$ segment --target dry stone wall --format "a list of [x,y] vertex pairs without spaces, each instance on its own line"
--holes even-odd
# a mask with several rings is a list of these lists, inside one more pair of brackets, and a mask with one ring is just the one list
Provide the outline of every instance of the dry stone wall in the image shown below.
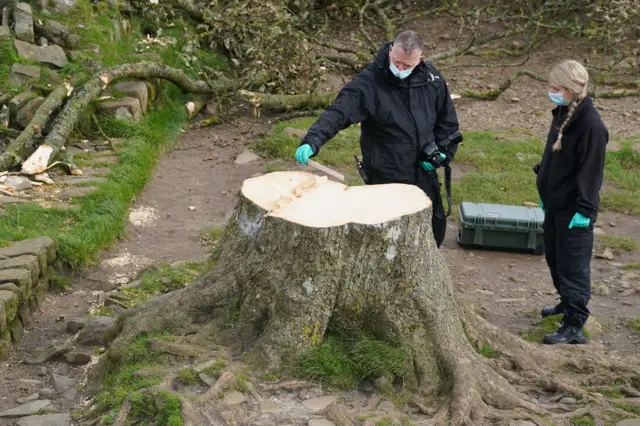
[[0,249],[0,360],[7,360],[11,345],[19,343],[22,338],[23,330],[31,324],[31,316],[43,303],[49,286],[50,270],[57,256],[57,245],[51,237],[38,237],[17,242],[9,246]]

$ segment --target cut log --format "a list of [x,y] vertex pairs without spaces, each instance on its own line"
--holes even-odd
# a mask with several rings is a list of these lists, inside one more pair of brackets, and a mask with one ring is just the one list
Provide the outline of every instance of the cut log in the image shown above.
[[[576,365],[590,366],[583,371],[590,381],[598,376],[614,383],[614,377],[632,378],[640,373],[637,360],[611,360],[597,354],[593,347],[541,349],[491,325],[455,298],[447,266],[435,243],[431,227],[431,202],[417,186],[394,184],[351,187],[303,172],[276,172],[244,181],[237,205],[211,259],[215,266],[183,289],[153,298],[123,313],[117,320],[120,333],[101,362],[118,365],[129,344],[142,334],[171,329],[174,334],[200,333],[199,339],[213,339],[254,365],[258,374],[264,370],[292,373],[301,354],[322,342],[327,329],[369,332],[401,347],[409,359],[411,373],[403,378],[406,387],[430,402],[423,406],[439,407],[432,424],[445,425],[482,425],[485,418],[537,420],[540,415],[556,416],[533,399],[517,390],[519,385],[567,391],[586,399],[595,397],[575,385]],[[484,358],[477,349],[487,344],[498,354],[494,359]]]
[[[140,62],[138,63],[120,65],[96,75],[86,83],[82,87],[65,106],[57,117],[50,132],[45,139],[43,143],[52,147],[50,159],[57,154],[65,145],[76,125],[79,118],[93,100],[112,82],[129,79],[164,79],[169,81],[186,93],[198,93],[205,94],[230,91],[235,89],[240,83],[226,79],[221,79],[212,83],[190,79],[182,70],[151,62]],[[25,158],[33,142],[25,141],[28,135],[32,140],[34,132],[43,128],[49,117],[44,122],[36,121],[36,116],[32,122],[36,127],[30,125],[25,131],[31,132],[22,139],[13,141],[15,149],[7,150],[0,158],[0,171],[7,170],[20,164]],[[39,110],[51,105],[52,93]],[[54,93],[60,93],[57,88]]]
[[57,88],[51,93],[37,110],[29,124],[16,139],[11,142],[0,156],[0,171],[6,171],[21,164],[22,162],[33,150],[41,131],[49,121],[51,117],[62,105],[66,98],[70,95],[73,90],[69,84],[65,83]]

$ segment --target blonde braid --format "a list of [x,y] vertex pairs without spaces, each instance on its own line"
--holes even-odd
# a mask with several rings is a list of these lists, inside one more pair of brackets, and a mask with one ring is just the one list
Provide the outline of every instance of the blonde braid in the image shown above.
[[570,104],[566,118],[560,126],[558,135],[557,139],[552,148],[554,152],[561,150],[562,146],[561,141],[563,134],[563,132],[566,126],[575,112],[579,103],[579,102],[574,99]]

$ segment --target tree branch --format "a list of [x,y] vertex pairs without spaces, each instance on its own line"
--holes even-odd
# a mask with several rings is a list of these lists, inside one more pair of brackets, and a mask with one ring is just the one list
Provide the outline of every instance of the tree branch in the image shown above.
[[59,86],[51,93],[37,110],[29,124],[16,139],[11,142],[0,156],[0,171],[7,171],[11,168],[18,166],[31,151],[34,147],[35,141],[40,135],[40,133],[56,110],[60,108],[66,98],[70,95],[72,89],[68,82]]

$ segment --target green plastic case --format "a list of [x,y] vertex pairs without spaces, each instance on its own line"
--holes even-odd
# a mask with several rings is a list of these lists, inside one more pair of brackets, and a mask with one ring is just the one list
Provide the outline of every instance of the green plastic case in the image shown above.
[[538,255],[544,254],[543,230],[544,212],[540,208],[494,204],[462,202],[459,207],[459,217],[458,242],[461,246],[471,246],[487,248],[530,251]]

